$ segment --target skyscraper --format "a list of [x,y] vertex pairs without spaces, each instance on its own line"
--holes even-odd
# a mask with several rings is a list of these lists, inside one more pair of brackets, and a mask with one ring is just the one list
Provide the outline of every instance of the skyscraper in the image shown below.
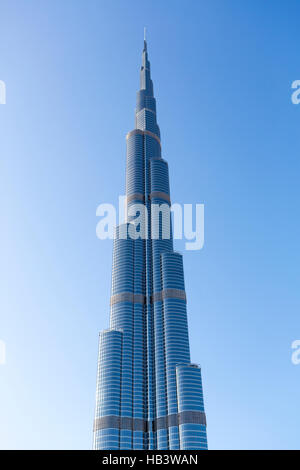
[[[162,216],[159,217],[158,233],[153,233],[153,205],[171,206],[169,185],[168,164],[161,156],[160,132],[156,117],[156,101],[154,97],[146,41],[144,41],[140,79],[140,89],[137,93],[137,101],[135,117],[135,129],[127,134],[126,198],[128,215],[127,222],[116,227],[113,252],[112,288],[111,295],[110,328],[100,333],[95,415],[94,426],[94,449],[147,449],[152,450],[187,449],[207,449],[206,427],[201,376],[201,369],[190,361],[190,357],[182,254],[173,251],[172,233],[166,239],[162,233]],[[149,223],[144,226],[144,236],[132,236],[131,229],[134,219],[132,215],[137,204],[146,208]]]

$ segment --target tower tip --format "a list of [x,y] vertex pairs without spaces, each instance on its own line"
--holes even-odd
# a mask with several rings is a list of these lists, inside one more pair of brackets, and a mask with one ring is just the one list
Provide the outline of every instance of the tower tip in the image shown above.
[[147,49],[146,34],[146,27],[144,27],[144,50],[146,53]]

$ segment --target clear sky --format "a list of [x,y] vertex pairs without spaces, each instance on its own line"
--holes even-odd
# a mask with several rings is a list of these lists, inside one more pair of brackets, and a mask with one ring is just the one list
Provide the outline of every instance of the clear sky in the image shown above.
[[109,325],[109,301],[113,242],[96,239],[96,208],[102,201],[116,204],[125,187],[125,134],[134,128],[135,93],[138,88],[144,25],[146,29],[162,138],[162,156],[169,161],[172,202],[205,204],[205,246],[200,252],[185,251],[182,241],[175,245],[184,255],[192,361],[201,363],[208,425],[208,440],[210,449],[300,448],[299,421],[300,366],[291,364],[291,342],[300,338],[299,295],[299,197],[300,105],[291,104],[291,83],[300,78],[299,45],[299,1],[179,0],[106,0],[2,0],[0,7],[0,78],[7,86],[7,105],[0,105],[0,181],[1,203],[0,339],[6,343],[6,365],[0,365],[0,448],[25,449],[91,449],[97,362],[98,332]]

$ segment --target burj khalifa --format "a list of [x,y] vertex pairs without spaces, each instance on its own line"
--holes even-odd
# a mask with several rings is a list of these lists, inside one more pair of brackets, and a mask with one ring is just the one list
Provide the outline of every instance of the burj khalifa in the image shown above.
[[[95,450],[194,450],[207,449],[206,417],[204,409],[201,369],[198,365],[191,363],[187,317],[187,308],[182,255],[173,250],[172,229],[168,237],[163,236],[161,217],[159,223],[158,233],[153,234],[153,205],[171,207],[168,167],[168,163],[161,155],[161,142],[150,70],[146,40],[144,40],[140,78],[140,88],[137,94],[135,117],[135,128],[127,134],[126,199],[128,217],[126,222],[116,227],[113,250],[112,282],[110,304],[110,327],[100,333],[93,446]],[[137,204],[144,207],[148,217],[143,236],[133,236],[130,228],[135,219],[132,215]]]

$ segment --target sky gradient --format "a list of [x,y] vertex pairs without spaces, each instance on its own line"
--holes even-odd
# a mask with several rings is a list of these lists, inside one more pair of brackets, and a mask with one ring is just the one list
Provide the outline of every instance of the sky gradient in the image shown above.
[[300,338],[299,295],[299,203],[300,105],[291,104],[291,83],[299,78],[300,2],[218,0],[200,1],[75,0],[29,1],[3,0],[0,9],[0,77],[7,85],[6,105],[0,105],[0,208],[1,212],[0,339],[6,343],[6,365],[0,365],[0,449],[91,449],[96,379],[98,332],[108,326],[112,252],[112,241],[96,239],[96,207],[103,202],[116,204],[125,190],[125,134],[134,128],[135,93],[138,88],[144,25],[147,29],[147,39],[162,139],[162,154],[169,162],[172,202],[205,204],[205,245],[199,252],[184,251],[184,242],[175,241],[175,248],[183,252],[192,362],[201,363],[210,449],[299,449],[299,409],[300,366],[293,365],[291,343]]

